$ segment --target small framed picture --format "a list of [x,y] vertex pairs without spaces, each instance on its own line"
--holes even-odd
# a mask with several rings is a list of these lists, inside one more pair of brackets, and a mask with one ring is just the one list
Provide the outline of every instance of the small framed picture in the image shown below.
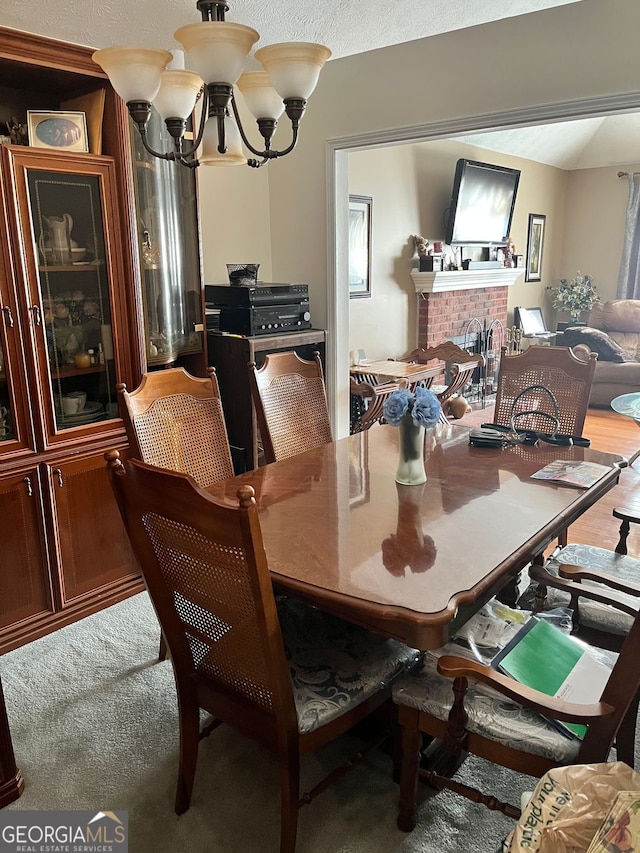
[[36,147],[81,152],[88,152],[89,148],[85,112],[51,111],[27,111],[27,119],[29,146]]
[[525,281],[541,281],[542,256],[546,216],[539,214],[529,214],[529,221],[527,250],[525,276]]
[[372,224],[372,208],[373,198],[366,196],[350,195],[348,217],[349,238],[348,245],[349,272],[348,285],[350,298],[371,297],[371,252]]

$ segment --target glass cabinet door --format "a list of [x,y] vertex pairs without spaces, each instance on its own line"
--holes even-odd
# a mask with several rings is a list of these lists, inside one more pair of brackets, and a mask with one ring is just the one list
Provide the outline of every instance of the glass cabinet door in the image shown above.
[[[178,164],[152,157],[144,150],[139,135],[131,122],[131,142],[134,153],[134,181],[136,197],[147,362],[149,366],[171,364],[182,355],[203,352],[203,332],[195,329],[203,323],[202,308],[199,237],[196,196],[196,181],[194,171]],[[148,139],[152,148],[159,151],[170,151],[173,144],[160,117],[154,110],[148,128]]]
[[0,443],[0,454],[9,453],[29,449],[33,450],[33,441],[30,421],[24,399],[24,377],[18,347],[18,325],[19,321],[17,307],[7,286],[3,286],[2,271],[0,270]]
[[41,395],[41,406],[49,442],[63,439],[67,430],[97,426],[118,416],[116,386],[118,381],[114,342],[114,327],[117,323],[116,301],[122,291],[118,252],[114,251],[113,228],[115,218],[110,177],[113,164],[108,158],[83,156],[84,160],[42,152],[11,155],[17,189],[18,221],[25,247],[27,312],[31,328]]
[[[31,454],[36,451],[28,395],[28,380],[25,371],[22,350],[22,331],[23,327],[18,296],[13,273],[13,247],[8,235],[8,225],[2,221],[2,215],[0,211],[0,239],[2,243],[2,252],[0,258],[0,456]],[[3,175],[0,170],[0,191],[4,185]]]

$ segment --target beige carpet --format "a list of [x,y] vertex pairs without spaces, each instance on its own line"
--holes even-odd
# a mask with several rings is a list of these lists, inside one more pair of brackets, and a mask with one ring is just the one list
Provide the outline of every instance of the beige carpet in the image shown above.
[[[27,783],[23,797],[7,808],[19,810],[56,809],[128,810],[132,853],[248,853],[278,850],[279,822],[277,775],[271,756],[223,726],[201,744],[191,810],[178,819],[173,810],[177,762],[177,716],[171,664],[156,662],[158,627],[147,597],[144,593],[0,658],[0,667],[17,759]],[[458,851],[495,851],[513,822],[449,793],[434,795],[421,786],[418,827],[407,835],[396,829],[397,788],[391,777],[391,760],[384,752],[375,752],[363,764],[301,811],[297,853],[443,853]],[[533,780],[469,759],[460,776],[482,784],[500,797],[518,804],[521,791],[531,787]],[[303,760],[304,786],[309,787],[351,744],[345,740]]]

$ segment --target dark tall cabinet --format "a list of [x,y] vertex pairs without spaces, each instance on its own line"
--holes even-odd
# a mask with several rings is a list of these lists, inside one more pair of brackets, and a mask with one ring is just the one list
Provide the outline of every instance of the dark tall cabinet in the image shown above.
[[248,337],[243,337],[212,332],[208,333],[208,352],[209,364],[215,368],[219,384],[229,439],[237,472],[253,469],[260,462],[258,429],[250,392],[248,364],[253,361],[260,367],[266,355],[279,351],[294,350],[301,358],[310,359],[317,350],[324,364],[325,354],[326,331],[312,329],[306,331]]

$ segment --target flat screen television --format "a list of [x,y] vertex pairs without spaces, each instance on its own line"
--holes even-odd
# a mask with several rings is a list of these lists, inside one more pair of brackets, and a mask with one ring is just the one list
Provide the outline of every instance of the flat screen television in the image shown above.
[[520,170],[460,158],[457,162],[451,203],[446,230],[445,242],[450,245],[504,245],[508,243],[520,174]]

